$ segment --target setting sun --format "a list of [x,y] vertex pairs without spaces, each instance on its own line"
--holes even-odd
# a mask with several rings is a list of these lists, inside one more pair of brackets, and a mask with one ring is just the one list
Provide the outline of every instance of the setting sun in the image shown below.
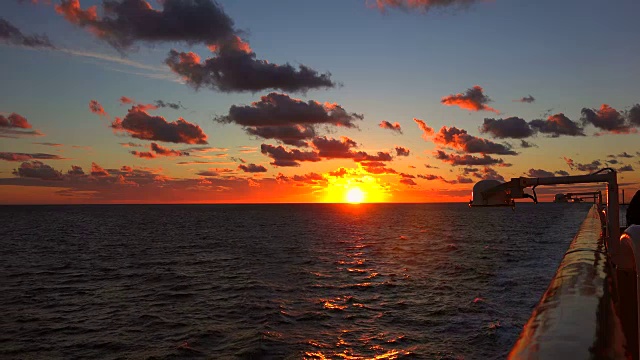
[[349,190],[346,195],[346,201],[350,203],[359,203],[363,202],[365,195],[363,191],[359,188],[356,187]]

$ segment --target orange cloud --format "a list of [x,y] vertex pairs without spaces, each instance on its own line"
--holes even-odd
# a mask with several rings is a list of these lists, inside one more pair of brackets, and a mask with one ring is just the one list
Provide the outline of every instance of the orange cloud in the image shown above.
[[499,111],[486,105],[491,99],[483,93],[483,88],[475,84],[472,88],[468,89],[463,93],[453,94],[443,97],[441,103],[448,106],[457,106],[463,109],[474,111],[491,111],[499,114]]

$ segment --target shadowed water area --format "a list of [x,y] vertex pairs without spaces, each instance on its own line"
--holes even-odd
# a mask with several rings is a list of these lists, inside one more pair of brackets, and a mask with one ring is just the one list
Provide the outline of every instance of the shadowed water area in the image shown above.
[[503,358],[517,338],[589,208],[588,204],[525,204],[510,208],[469,208],[463,204],[376,204],[342,205],[311,204],[296,205],[155,205],[0,207],[0,319],[0,359],[47,358],[138,359],[209,358],[274,359],[370,358],[465,359]]

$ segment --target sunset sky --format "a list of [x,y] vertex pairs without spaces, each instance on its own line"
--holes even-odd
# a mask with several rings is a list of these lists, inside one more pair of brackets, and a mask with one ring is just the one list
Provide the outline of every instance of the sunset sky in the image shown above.
[[[7,0],[0,2],[0,41],[3,67],[0,80],[0,204],[37,203],[131,203],[342,202],[363,195],[363,201],[420,202],[468,201],[473,184],[482,179],[585,174],[609,166],[619,171],[618,180],[629,193],[640,188],[640,86],[640,28],[637,21],[640,5],[637,0],[604,1],[600,0],[333,0],[329,1],[169,0]],[[546,188],[545,200],[564,188]]]

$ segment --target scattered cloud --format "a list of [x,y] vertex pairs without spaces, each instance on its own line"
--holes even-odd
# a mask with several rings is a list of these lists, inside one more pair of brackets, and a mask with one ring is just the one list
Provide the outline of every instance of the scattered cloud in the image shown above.
[[54,47],[46,35],[25,35],[16,27],[0,16],[0,42],[20,46],[35,48],[54,48]]
[[554,177],[556,173],[540,169],[535,169],[531,168],[524,174],[528,176],[528,177],[532,177],[536,178],[541,177]]
[[285,94],[273,92],[261,97],[260,101],[254,102],[248,106],[231,106],[228,115],[216,117],[215,120],[222,123],[234,123],[243,126],[278,126],[324,124],[352,128],[356,127],[355,121],[362,120],[364,115],[348,112],[337,103],[321,103],[313,100],[305,101],[298,99],[292,98]]
[[144,110],[137,107],[133,106],[128,112],[124,119],[117,118],[110,124],[114,130],[124,132],[135,138],[145,140],[151,140],[175,143],[196,144],[207,144],[207,136],[200,127],[181,118],[173,122],[167,122],[162,116],[153,116],[149,114]]
[[186,108],[179,102],[175,103],[171,102],[167,102],[162,100],[156,100],[155,99],[154,104],[157,108],[170,108],[175,110],[184,109]]
[[165,156],[169,157],[176,156],[189,156],[188,152],[166,148],[156,143],[150,143],[150,151],[146,152],[134,151],[130,151],[130,153],[138,157],[148,159],[152,159],[158,156]]
[[9,128],[28,129],[33,128],[26,118],[16,113],[12,113],[7,117],[3,116],[5,115],[0,115],[0,128]]
[[41,162],[41,161],[34,160],[29,162],[23,162],[19,168],[13,170],[13,174],[20,177],[25,178],[34,178],[44,180],[62,180],[62,173],[56,170],[50,166]]
[[267,172],[267,168],[261,165],[258,165],[251,163],[247,165],[242,164],[238,166],[238,169],[244,171],[242,172],[250,173],[254,173]]
[[467,153],[499,154],[500,155],[518,155],[515,151],[511,150],[508,145],[495,143],[489,140],[470,135],[466,130],[453,127],[448,128],[444,125],[434,137],[433,142],[440,145],[452,148]]
[[90,175],[97,177],[102,177],[109,176],[109,172],[108,172],[103,168],[101,166],[94,162],[92,162]]
[[627,113],[627,117],[630,123],[635,126],[640,126],[640,104],[636,104],[631,107],[631,108]]
[[355,153],[351,152],[353,148],[357,147],[357,143],[353,140],[344,136],[339,139],[328,138],[323,136],[314,138],[311,145],[317,150],[319,156],[331,159],[344,158],[353,158]]
[[215,121],[222,123],[232,123],[242,126],[248,134],[267,139],[273,139],[288,145],[303,147],[309,146],[307,141],[316,137],[316,125],[331,125],[342,127],[353,128],[357,127],[355,122],[363,119],[362,115],[348,112],[338,104],[332,103],[321,103],[313,100],[305,101],[298,99],[292,98],[285,94],[273,92],[261,97],[259,101],[245,106],[232,105],[227,115],[215,117]]
[[273,159],[271,165],[283,167],[295,167],[300,166],[299,162],[309,161],[310,162],[319,162],[321,159],[316,152],[305,152],[295,149],[288,150],[281,146],[275,146],[267,144],[261,144],[261,152]]
[[32,126],[25,117],[16,113],[12,113],[7,116],[0,114],[0,138],[16,138],[26,136],[43,136],[43,134],[37,130],[28,130],[33,128]]
[[602,164],[600,160],[595,160],[590,163],[578,163],[573,160],[573,159],[565,157],[563,157],[563,158],[571,170],[576,170],[584,172],[593,172],[601,168]]
[[483,155],[482,157],[478,157],[471,155],[467,154],[463,155],[445,153],[445,152],[440,150],[436,150],[434,154],[435,158],[440,160],[453,166],[458,166],[463,165],[468,166],[487,165],[491,165],[504,164],[503,160],[498,158],[494,158],[488,155]]
[[393,131],[402,134],[402,132],[401,125],[397,122],[393,123],[393,124],[388,121],[383,120],[379,125],[380,128],[392,130]]
[[442,9],[450,7],[463,8],[480,1],[478,0],[367,0],[366,2],[368,6],[377,8],[382,11],[386,10],[387,8],[391,8],[405,10],[416,10],[426,12],[437,9]]
[[632,158],[635,156],[626,152],[621,152],[623,153],[617,154],[617,157],[628,158]]
[[538,119],[530,121],[529,124],[533,130],[549,135],[551,137],[558,137],[562,135],[571,136],[585,136],[583,128],[578,125],[578,123],[571,120],[562,113],[551,115],[545,120]]
[[415,118],[413,118],[414,121],[419,127],[423,132],[422,137],[423,139],[428,140],[430,136],[434,136],[434,130],[433,128],[428,126],[423,120]]
[[308,125],[286,125],[282,126],[263,126],[245,127],[246,133],[255,136],[265,139],[273,139],[287,145],[302,147],[307,147],[308,145],[307,140],[311,139],[316,136],[315,127]]
[[637,132],[619,111],[606,104],[602,104],[599,110],[583,108],[581,112],[582,114],[581,120],[584,125],[590,124],[599,129],[605,131],[605,133],[620,134],[628,134]]
[[617,169],[618,172],[633,172],[634,170],[634,168],[630,165],[626,165]]
[[529,142],[523,139],[522,139],[520,143],[520,147],[522,148],[526,148],[539,147],[536,144]]
[[448,106],[457,106],[463,109],[471,111],[489,111],[499,113],[499,111],[486,105],[492,100],[488,96],[483,93],[483,88],[477,85],[468,89],[463,93],[453,94],[446,96],[441,99],[441,103]]
[[97,115],[102,116],[108,116],[108,115],[101,104],[96,100],[90,100],[89,104],[89,108],[91,112]]
[[11,161],[15,161],[38,160],[61,160],[66,159],[55,154],[38,153],[26,153],[4,152],[0,152],[0,160]]
[[401,157],[399,156],[403,156],[406,157],[410,155],[410,150],[407,148],[400,146],[395,146],[396,156]]
[[191,44],[200,43],[206,45],[213,45],[226,42],[237,36],[233,21],[215,1],[202,1],[162,0],[162,10],[153,9],[146,0],[106,0],[102,1],[103,17],[98,16],[97,6],[91,6],[84,10],[80,7],[80,0],[61,0],[59,4],[55,6],[55,10],[69,22],[79,27],[86,28],[97,37],[107,42],[112,46],[120,51],[128,50],[137,42],[174,42],[181,41]]
[[510,118],[501,119],[485,118],[483,124],[480,128],[480,133],[490,133],[493,137],[502,139],[506,138],[521,139],[532,136],[534,132],[529,125],[524,119],[517,117],[508,117]]
[[33,142],[32,144],[45,146],[54,147],[62,147],[63,145],[63,144],[47,142]]
[[512,100],[515,102],[530,103],[531,103],[535,102],[535,98],[533,96],[529,95],[527,96],[526,96],[516,100]]
[[124,143],[119,143],[121,146],[130,148],[133,147],[144,147],[144,145],[143,144],[139,144],[131,142],[128,142]]
[[401,183],[410,186],[416,186],[417,184],[413,179],[407,178],[403,178],[398,181]]
[[300,64],[297,69],[288,63],[280,65],[256,59],[256,53],[222,47],[215,56],[207,59],[202,62],[199,56],[192,52],[179,52],[175,50],[171,50],[165,62],[173,72],[180,76],[186,83],[194,88],[199,89],[204,86],[222,92],[254,92],[270,89],[275,89],[288,92],[305,92],[312,89],[329,88],[335,87],[336,83],[332,82],[330,73],[321,74],[307,66]]

